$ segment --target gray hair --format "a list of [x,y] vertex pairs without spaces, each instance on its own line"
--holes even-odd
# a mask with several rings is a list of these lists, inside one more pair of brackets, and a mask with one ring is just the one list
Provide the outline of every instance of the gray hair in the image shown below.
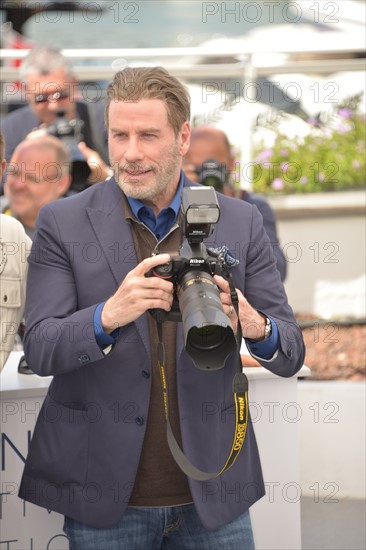
[[34,47],[24,59],[21,65],[20,74],[23,81],[25,81],[28,75],[35,74],[45,76],[58,69],[64,69],[68,78],[72,79],[73,75],[71,66],[66,57],[57,49],[50,47]]
[[178,79],[173,76],[163,67],[158,66],[156,67],[127,67],[116,74],[107,89],[107,94],[105,114],[105,120],[106,128],[108,128],[108,116],[110,103],[113,101],[123,101],[128,102],[135,101],[139,101],[143,99],[158,99],[164,102],[167,110],[168,120],[176,136],[178,135],[183,123],[190,120],[190,98],[188,90]]

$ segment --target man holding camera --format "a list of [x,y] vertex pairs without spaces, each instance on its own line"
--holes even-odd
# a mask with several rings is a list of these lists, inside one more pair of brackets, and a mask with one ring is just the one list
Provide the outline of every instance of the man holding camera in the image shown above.
[[[229,176],[235,172],[235,161],[227,135],[220,129],[210,126],[201,126],[192,129],[190,147],[184,159],[183,168],[186,175],[193,181],[203,183],[211,181],[217,190],[229,196],[237,196]],[[268,202],[264,197],[245,190],[240,190],[239,197],[257,207],[263,218],[263,225],[269,237],[282,281],[286,279],[287,267],[286,259],[280,247],[277,233],[275,216]]]
[[[21,75],[23,80],[22,97],[27,101],[28,105],[18,108],[4,117],[1,127],[6,141],[5,159],[9,162],[17,145],[25,139],[31,132],[42,129],[43,133],[48,133],[64,141],[70,148],[70,152],[73,163],[72,178],[72,187],[77,191],[81,190],[90,184],[105,178],[108,171],[108,167],[102,158],[104,150],[104,144],[99,147],[99,152],[96,151],[97,136],[92,135],[93,118],[90,114],[87,103],[80,101],[78,83],[67,60],[58,49],[47,47],[34,47],[23,61],[21,67]],[[82,142],[81,147],[77,147],[78,142]]]
[[[65,515],[65,529],[72,550],[119,550],[176,548],[205,549],[254,548],[248,508],[265,493],[253,427],[249,421],[244,445],[232,466],[204,481],[185,475],[172,456],[167,436],[167,408],[172,432],[188,461],[204,472],[218,472],[231,451],[234,430],[232,381],[238,369],[237,353],[230,353],[222,367],[209,372],[197,367],[185,348],[182,324],[169,319],[158,326],[150,310],[170,311],[177,295],[182,292],[168,276],[150,276],[157,266],[165,266],[181,248],[184,238],[180,216],[181,198],[192,184],[180,170],[190,139],[190,98],[184,86],[162,67],[126,68],[117,74],[108,89],[106,113],[110,159],[115,177],[82,193],[42,208],[30,259],[26,313],[25,353],[29,365],[37,374],[54,377],[39,416],[27,459],[20,490],[21,498]],[[218,202],[220,216],[206,244],[216,249],[223,245],[240,260],[230,271],[238,298],[238,308],[228,278],[215,274],[212,279],[219,290],[220,306],[234,332],[241,333],[262,365],[281,376],[292,376],[303,364],[304,346],[275,265],[264,251],[269,242],[258,211],[247,203],[220,195]],[[192,201],[193,215],[185,221],[195,223],[206,205]],[[217,414],[207,414],[212,405],[217,405]],[[228,490],[240,486],[239,496]],[[162,362],[167,376],[160,378]],[[200,287],[199,280],[188,282]],[[48,491],[51,483],[57,493]]]
[[86,104],[78,99],[78,84],[66,58],[57,49],[46,47],[34,47],[24,59],[21,66],[21,76],[23,81],[22,96],[28,104],[13,111],[6,116],[2,122],[2,130],[5,138],[6,146],[5,158],[9,162],[15,148],[31,132],[41,126],[49,126],[55,123],[58,111],[62,110],[69,121],[77,119],[83,122],[82,136],[88,147],[95,149],[94,141],[92,135],[89,115]]

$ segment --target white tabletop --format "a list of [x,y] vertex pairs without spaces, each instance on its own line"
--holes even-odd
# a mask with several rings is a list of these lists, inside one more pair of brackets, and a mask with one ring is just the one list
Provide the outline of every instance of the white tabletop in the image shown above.
[[[27,397],[42,396],[46,394],[49,385],[53,376],[41,377],[35,374],[21,374],[17,372],[19,361],[23,354],[23,351],[13,351],[10,355],[0,375],[0,382],[1,398],[4,399],[12,397]],[[243,369],[249,380],[257,380],[266,379],[281,380],[282,378],[272,373],[268,370],[262,367],[247,367]],[[295,376],[296,378],[309,376],[311,371],[308,367],[303,366]]]
[[20,358],[23,356],[23,351],[13,351],[10,355],[0,375],[0,387],[2,399],[19,396],[28,397],[43,395],[45,395],[52,378],[51,376],[45,377],[41,377],[35,374],[22,374],[18,373],[18,366]]

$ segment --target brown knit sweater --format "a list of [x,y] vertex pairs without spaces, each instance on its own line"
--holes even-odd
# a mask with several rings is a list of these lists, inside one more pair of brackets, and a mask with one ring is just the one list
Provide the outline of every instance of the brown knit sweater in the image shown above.
[[[157,358],[157,344],[158,340],[156,322],[150,314],[148,317],[150,336],[152,364],[146,366],[151,373],[152,379],[150,402],[145,437],[134,487],[129,504],[135,506],[172,506],[192,502],[192,497],[190,492],[186,475],[179,468],[173,458],[168,446],[166,434],[166,423],[164,411],[162,389]],[[163,339],[165,347],[166,361],[167,383],[169,399],[169,416],[173,431],[179,444],[181,444],[176,377],[176,322],[166,321],[163,325]],[[150,256],[157,245],[157,239],[149,229],[136,220],[126,199],[125,204],[125,218],[130,221],[137,255],[139,261]],[[171,231],[159,244],[159,252],[177,253],[182,240],[180,228],[176,225]]]

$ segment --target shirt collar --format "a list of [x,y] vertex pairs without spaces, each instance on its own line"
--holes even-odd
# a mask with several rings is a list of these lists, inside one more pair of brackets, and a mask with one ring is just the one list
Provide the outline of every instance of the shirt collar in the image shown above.
[[[177,216],[180,208],[181,200],[181,195],[183,187],[184,181],[184,175],[181,169],[179,184],[178,185],[177,191],[173,199],[167,209],[172,209],[175,215],[174,220]],[[140,210],[147,208],[142,201],[126,196],[127,200],[136,219],[140,219]]]

